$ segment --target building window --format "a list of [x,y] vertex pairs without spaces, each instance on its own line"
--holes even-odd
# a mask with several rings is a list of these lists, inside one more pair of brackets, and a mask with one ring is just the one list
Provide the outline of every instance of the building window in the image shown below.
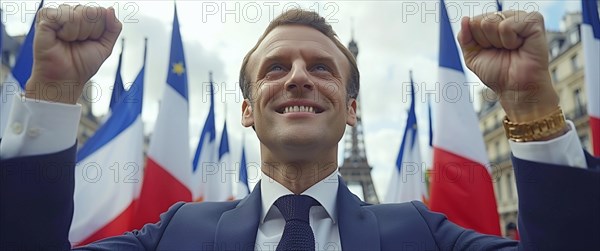
[[557,70],[558,69],[554,68],[551,71],[551,75],[553,83],[556,84],[558,83],[558,79]]
[[571,44],[575,44],[579,42],[579,31],[580,30],[576,29],[571,32],[569,37],[570,41]]
[[573,72],[576,72],[579,68],[578,58],[578,54],[576,54],[572,56],[570,60],[571,62],[571,67]]
[[581,110],[586,108],[583,105],[581,89],[580,90],[579,88],[574,90],[574,101],[576,114],[580,114]]
[[10,57],[9,58],[9,62],[10,68],[13,68],[16,62],[16,57],[15,53],[9,53]]
[[10,61],[10,53],[7,51],[2,51],[2,64],[9,66],[11,66]]
[[510,172],[508,172],[506,180],[507,184],[506,185],[507,192],[507,196],[509,200],[513,199],[513,194],[512,173]]
[[552,58],[553,58],[557,57],[560,51],[560,42],[557,41],[553,43],[551,47],[551,54]]
[[496,183],[497,201],[502,202],[504,198],[503,197],[502,188],[503,190],[502,183],[502,175],[498,175],[499,178]]
[[496,155],[495,159],[496,163],[494,164],[500,164],[501,153],[500,148],[500,141],[496,141],[495,144],[495,157]]
[[582,135],[581,137],[580,135],[580,140],[581,144],[585,150],[591,151],[591,144],[590,140],[589,135]]

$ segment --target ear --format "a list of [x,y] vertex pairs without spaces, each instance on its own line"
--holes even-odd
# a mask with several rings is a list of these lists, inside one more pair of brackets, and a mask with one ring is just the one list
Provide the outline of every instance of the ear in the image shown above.
[[242,104],[242,117],[241,124],[245,127],[249,127],[254,125],[254,120],[253,115],[252,106],[249,100],[250,99],[244,99],[243,103]]
[[355,125],[357,121],[357,117],[356,112],[357,104],[356,99],[352,98],[351,97],[347,103],[347,124],[351,126],[353,126]]

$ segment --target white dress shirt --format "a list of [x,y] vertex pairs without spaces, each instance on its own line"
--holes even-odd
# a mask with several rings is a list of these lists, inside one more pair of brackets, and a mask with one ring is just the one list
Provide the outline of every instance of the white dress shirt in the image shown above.
[[[314,233],[316,250],[341,250],[341,245],[339,231],[337,223],[337,213],[336,202],[338,186],[338,172],[337,170],[305,191],[301,195],[307,195],[313,198],[319,202],[322,206],[313,206],[309,212],[310,225]],[[275,250],[282,236],[285,224],[285,220],[279,210],[273,203],[280,197],[294,193],[262,172],[260,185],[262,204],[261,218],[260,220],[256,239],[255,250]]]
[[[15,102],[8,120],[7,128],[3,135],[0,145],[0,158],[6,158],[53,153],[64,150],[72,146],[75,142],[80,115],[81,106],[53,103],[14,98]],[[337,221],[337,214],[336,201],[338,185],[338,172],[336,171],[307,190],[303,194],[310,196],[320,202],[321,206],[312,207],[309,214],[310,224],[315,236],[315,246],[317,250],[341,250],[340,236]],[[582,168],[587,168],[586,160],[574,126],[572,122],[566,121],[570,129],[566,134],[552,140],[541,142],[509,143],[513,154],[518,158],[542,163],[564,165]],[[275,250],[283,232],[285,221],[277,208],[273,204],[278,197],[293,193],[286,188],[263,174],[261,184],[262,212],[256,239],[255,250]]]

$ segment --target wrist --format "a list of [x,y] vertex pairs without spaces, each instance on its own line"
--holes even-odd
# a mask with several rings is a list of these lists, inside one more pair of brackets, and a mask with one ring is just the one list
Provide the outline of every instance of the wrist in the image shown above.
[[559,108],[559,98],[555,90],[551,86],[545,90],[537,90],[506,93],[500,96],[500,102],[502,107],[510,121],[518,123],[525,123],[538,120],[543,118],[549,114],[555,111]]
[[34,100],[38,100],[57,103],[72,104],[76,104],[82,90],[80,90],[79,86],[84,86],[76,81],[55,81],[46,79],[42,79],[32,76],[27,82],[25,90],[25,97]]

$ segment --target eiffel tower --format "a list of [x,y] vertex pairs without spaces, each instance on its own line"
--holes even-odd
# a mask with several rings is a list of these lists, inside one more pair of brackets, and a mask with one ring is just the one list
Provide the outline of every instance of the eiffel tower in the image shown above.
[[[373,183],[371,176],[371,167],[368,162],[365,149],[364,137],[360,109],[359,100],[357,96],[357,112],[356,110],[357,120],[356,125],[353,127],[347,126],[345,134],[344,160],[342,165],[339,169],[340,173],[344,180],[349,185],[361,185],[363,192],[363,198],[367,203],[378,204],[379,202]],[[357,43],[354,40],[353,31],[352,33],[352,38],[348,46],[348,48],[357,59],[358,51]]]

